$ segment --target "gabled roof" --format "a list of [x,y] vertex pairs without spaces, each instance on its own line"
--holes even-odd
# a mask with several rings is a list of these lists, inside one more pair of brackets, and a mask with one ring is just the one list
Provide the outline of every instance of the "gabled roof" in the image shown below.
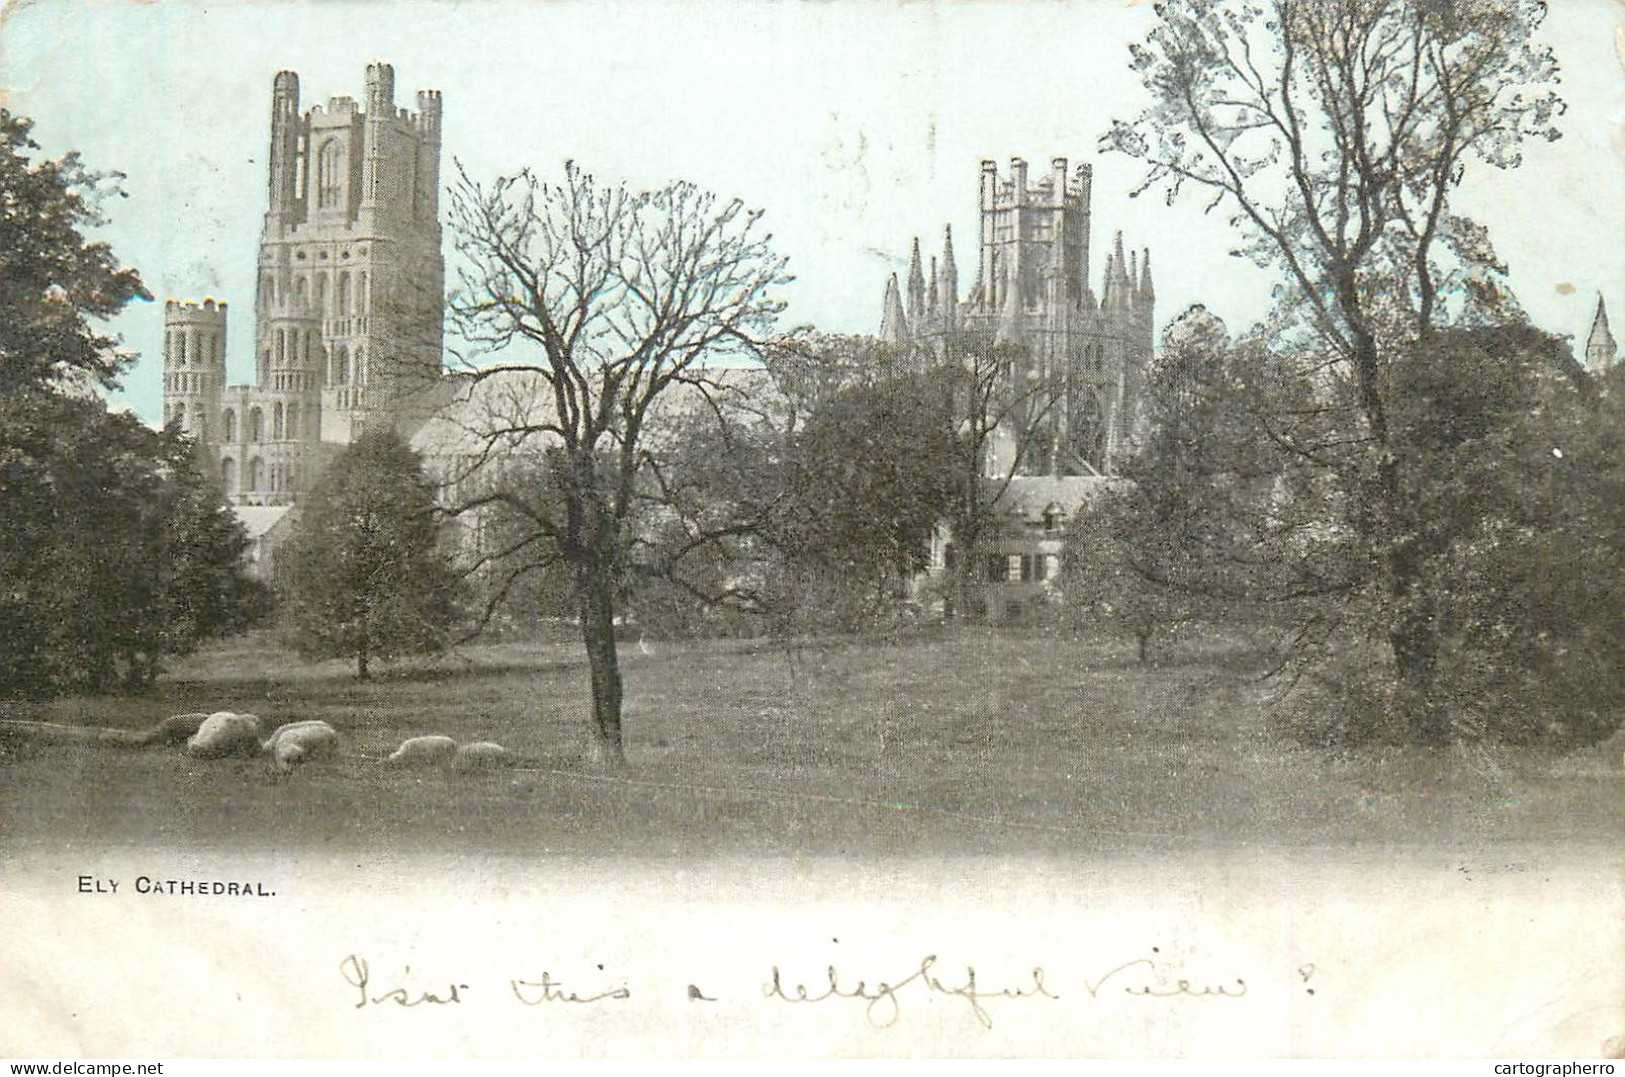
[[1019,515],[1028,521],[1040,522],[1048,511],[1057,508],[1067,516],[1073,515],[1099,497],[1114,483],[1122,480],[1098,476],[1014,476],[1009,482],[996,505],[998,512]]
[[277,526],[289,513],[293,509],[290,505],[268,506],[237,505],[233,507],[234,513],[243,524],[250,540],[257,540]]

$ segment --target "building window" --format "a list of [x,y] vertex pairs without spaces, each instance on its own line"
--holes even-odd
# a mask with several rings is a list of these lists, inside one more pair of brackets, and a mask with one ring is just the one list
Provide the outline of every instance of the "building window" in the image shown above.
[[1016,554],[1006,556],[1006,571],[1005,580],[1013,582],[1025,578],[1023,574],[1023,566],[1026,560],[1022,555]]
[[276,402],[273,408],[273,440],[282,440],[284,436],[284,411],[282,402]]
[[352,299],[351,278],[349,272],[344,272],[339,275],[338,313],[341,317],[350,315],[352,311]]
[[228,494],[234,490],[236,483],[236,463],[231,457],[224,457],[221,463],[221,482]]
[[263,441],[263,419],[260,407],[253,407],[249,415],[249,440],[256,443]]
[[289,404],[286,411],[285,430],[286,439],[293,440],[298,437],[298,420],[299,410],[297,404]]
[[335,208],[338,204],[342,180],[343,164],[343,148],[338,139],[329,139],[322,146],[319,153],[318,174],[318,208]]
[[251,491],[256,492],[260,491],[264,482],[264,468],[262,460],[257,457],[252,460],[249,470],[249,487]]
[[223,417],[224,440],[230,442],[236,440],[236,423],[235,414],[232,409],[225,409]]

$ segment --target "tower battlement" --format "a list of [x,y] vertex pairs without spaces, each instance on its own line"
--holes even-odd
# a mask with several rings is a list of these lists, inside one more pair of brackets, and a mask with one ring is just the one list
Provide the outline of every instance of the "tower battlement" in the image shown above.
[[1033,181],[1027,161],[1020,157],[1012,157],[1009,178],[1001,178],[995,161],[986,158],[981,162],[982,184],[982,207],[984,211],[1026,207],[1035,209],[1064,207],[1081,205],[1086,211],[1092,194],[1092,166],[1082,162],[1070,174],[1068,157],[1052,157],[1050,171]]
[[165,304],[165,324],[223,324],[226,318],[228,305],[224,300],[218,301],[211,297],[206,297],[200,301],[169,298]]

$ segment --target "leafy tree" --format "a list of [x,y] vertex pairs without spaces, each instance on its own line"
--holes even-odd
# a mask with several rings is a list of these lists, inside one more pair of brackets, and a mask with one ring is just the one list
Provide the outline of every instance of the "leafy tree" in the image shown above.
[[[461,173],[452,191],[450,223],[464,266],[449,309],[462,338],[503,358],[471,372],[472,381],[530,378],[548,407],[519,414],[499,404],[464,425],[488,458],[506,454],[517,439],[532,437],[556,449],[550,480],[560,507],[530,517],[543,559],[566,565],[588,660],[593,703],[591,748],[612,763],[623,759],[621,724],[622,683],[614,630],[617,599],[646,460],[645,439],[659,402],[675,385],[706,395],[716,384],[703,367],[707,360],[757,340],[770,328],[782,306],[770,293],[787,279],[784,264],[759,226],[760,213],[679,182],[649,194],[601,184],[569,163],[561,185],[548,184],[528,170],[484,185]],[[512,490],[488,487],[455,508],[472,512],[496,500],[521,508]]]
[[187,652],[203,639],[240,625],[249,585],[240,572],[243,532],[177,432],[152,432],[127,413],[109,413],[94,387],[113,387],[132,357],[117,350],[118,339],[93,327],[136,298],[149,298],[134,270],[119,266],[107,244],[87,241],[84,231],[103,222],[100,203],[118,191],[115,176],[89,172],[74,153],[55,160],[34,160],[30,123],[0,109],[0,505],[0,695],[46,696],[69,691],[137,690],[151,685],[164,656]]
[[791,503],[781,540],[795,565],[815,571],[851,596],[873,596],[858,607],[866,616],[880,613],[909,579],[927,567],[932,536],[955,504],[957,472],[954,467],[956,443],[949,403],[938,372],[891,373],[853,385],[833,395],[810,416],[792,444]]
[[1451,195],[1473,162],[1514,168],[1525,140],[1557,138],[1556,62],[1533,41],[1545,8],[1534,0],[1272,0],[1268,3],[1185,0],[1157,5],[1158,25],[1132,55],[1153,102],[1138,118],[1115,123],[1103,144],[1147,163],[1143,189],[1161,184],[1171,200],[1191,187],[1230,209],[1249,241],[1241,252],[1282,273],[1286,286],[1272,350],[1263,357],[1273,413],[1260,415],[1266,437],[1322,476],[1318,490],[1289,504],[1326,506],[1318,535],[1352,539],[1327,544],[1336,563],[1322,573],[1369,596],[1401,689],[1395,704],[1417,738],[1447,738],[1449,724],[1432,703],[1440,621],[1423,542],[1408,525],[1407,499],[1417,483],[1396,414],[1401,405],[1395,366],[1453,321],[1515,321],[1517,313],[1498,281],[1501,271],[1483,226],[1451,212]]
[[111,389],[132,357],[117,350],[117,338],[94,329],[91,321],[113,317],[133,299],[150,299],[135,270],[120,266],[106,243],[87,241],[84,231],[105,222],[99,207],[106,196],[123,194],[116,185],[120,175],[89,172],[74,152],[57,159],[35,160],[29,155],[40,147],[30,138],[31,122],[0,108],[0,398],[23,389],[45,387],[77,374]]
[[949,509],[953,491],[953,431],[939,372],[915,369],[893,350],[867,338],[819,335],[779,341],[768,351],[767,370],[752,379],[753,390],[725,398],[723,407],[690,409],[652,451],[646,532],[635,547],[636,602],[645,609],[656,596],[664,618],[683,620],[683,606],[671,588],[714,618],[716,627],[735,626],[740,613],[786,639],[814,629],[850,630],[895,612],[903,587],[927,562],[932,534]]
[[126,413],[109,413],[99,400],[37,392],[0,400],[0,495],[8,509],[0,518],[0,665],[6,694],[44,696],[66,691],[138,690],[151,685],[165,656],[187,653],[204,639],[240,628],[246,619],[251,588],[240,565],[247,538],[212,480],[195,464],[192,444],[174,431],[154,432]]
[[283,636],[302,656],[354,658],[359,679],[368,679],[372,660],[440,651],[449,644],[457,610],[459,578],[441,547],[434,483],[424,475],[419,456],[391,429],[366,432],[336,458],[299,506],[295,531],[278,560]]

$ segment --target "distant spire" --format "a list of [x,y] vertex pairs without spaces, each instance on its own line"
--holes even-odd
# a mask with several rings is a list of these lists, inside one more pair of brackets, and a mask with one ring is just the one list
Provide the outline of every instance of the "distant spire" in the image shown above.
[[938,267],[936,279],[937,303],[942,312],[947,326],[951,327],[957,318],[958,300],[958,278],[953,249],[951,225],[945,225],[943,255]]
[[1597,309],[1586,347],[1586,362],[1589,369],[1600,370],[1612,364],[1616,356],[1617,347],[1616,342],[1611,333],[1603,298],[1599,291]]
[[1114,265],[1113,254],[1107,253],[1103,277],[1103,284],[1100,301],[1100,305],[1103,309],[1110,304],[1116,290],[1114,286],[1116,278]]
[[1129,260],[1125,257],[1122,232],[1115,232],[1113,252],[1108,261],[1107,272],[1108,292],[1103,295],[1102,306],[1127,307],[1132,304],[1134,283],[1131,274]]
[[923,315],[925,308],[925,283],[921,266],[921,257],[918,236],[913,240],[906,281],[907,306],[906,311],[909,318],[917,322]]
[[1140,291],[1142,299],[1149,303],[1155,299],[1155,294],[1151,272],[1151,261],[1149,248],[1145,248],[1141,265]]
[[894,272],[888,279],[884,305],[884,313],[879,335],[883,342],[897,346],[905,346],[908,342],[908,327],[901,299],[897,276]]
[[930,267],[929,278],[931,285],[927,292],[927,310],[935,312],[938,308],[938,292],[937,283],[939,278],[937,257],[932,255],[929,263]]

